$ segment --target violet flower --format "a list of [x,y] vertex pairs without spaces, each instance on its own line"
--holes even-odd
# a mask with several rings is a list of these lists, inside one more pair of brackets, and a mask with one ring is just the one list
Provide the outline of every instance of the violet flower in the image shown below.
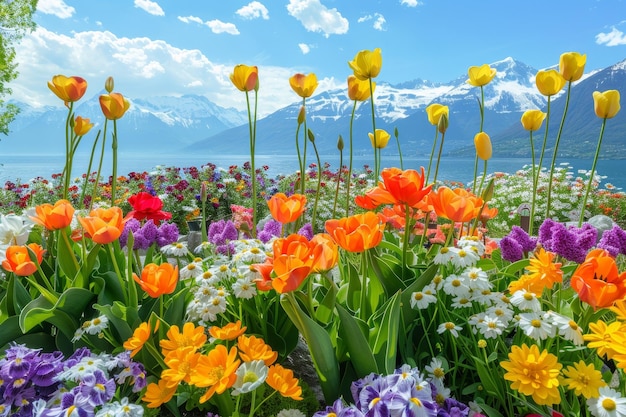
[[611,256],[615,257],[619,254],[626,254],[626,232],[617,225],[614,225],[611,229],[604,232],[597,246],[599,248],[607,250],[611,255]]
[[524,252],[522,247],[516,239],[506,236],[500,240],[499,245],[501,251],[501,255],[504,260],[511,262],[515,262],[521,260],[524,256]]

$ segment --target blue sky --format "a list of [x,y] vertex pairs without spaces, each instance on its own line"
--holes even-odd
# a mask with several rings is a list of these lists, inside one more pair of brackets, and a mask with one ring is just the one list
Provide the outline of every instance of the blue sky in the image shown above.
[[587,55],[587,71],[606,67],[626,58],[626,5],[624,0],[486,0],[480,1],[448,0],[64,0],[40,0],[35,20],[39,28],[24,39],[17,49],[20,78],[12,84],[15,99],[38,105],[58,105],[58,99],[48,90],[46,83],[55,74],[80,75],[89,81],[88,96],[99,94],[108,75],[115,77],[117,91],[132,98],[159,95],[200,94],[223,106],[243,109],[245,102],[228,78],[235,64],[259,65],[259,111],[265,115],[300,99],[289,89],[288,78],[296,72],[315,72],[320,82],[317,93],[330,88],[344,87],[350,70],[347,64],[359,50],[382,48],[383,66],[377,81],[395,83],[421,78],[437,82],[447,82],[465,75],[469,66],[495,62],[510,56],[538,69],[556,65],[562,52],[576,51]]

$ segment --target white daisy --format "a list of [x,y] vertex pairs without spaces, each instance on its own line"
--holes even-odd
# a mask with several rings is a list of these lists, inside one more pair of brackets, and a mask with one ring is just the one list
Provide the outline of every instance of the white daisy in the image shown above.
[[115,401],[111,403],[105,403],[100,410],[96,412],[95,417],[142,417],[144,414],[144,408],[140,405],[129,403],[128,397],[123,397],[120,402]]
[[179,275],[181,279],[196,278],[203,274],[204,271],[203,268],[202,258],[195,258],[194,260],[185,266],[180,269]]
[[444,281],[443,290],[446,294],[450,295],[455,296],[469,297],[470,293],[469,291],[469,287],[463,278],[454,274],[447,277]]
[[443,381],[445,377],[445,369],[442,360],[439,358],[432,358],[429,365],[425,366],[425,370],[432,379]]
[[483,242],[476,236],[464,236],[459,239],[457,243],[457,247],[474,251],[478,256],[482,256],[485,252],[485,246]]
[[506,328],[506,324],[496,317],[485,314],[477,324],[476,322],[476,327],[481,334],[487,339],[492,338],[496,338],[501,335]]
[[450,305],[454,308],[468,308],[472,307],[471,297],[459,296],[457,296],[452,299],[452,304]]
[[530,292],[525,289],[521,289],[514,292],[511,297],[510,300],[513,305],[524,311],[529,311],[538,312],[542,310],[540,301],[534,293]]
[[91,335],[95,335],[100,333],[108,327],[108,321],[109,321],[107,317],[103,315],[95,318],[91,320],[84,322],[82,328],[84,332]]
[[450,251],[454,253],[450,263],[459,268],[464,268],[474,266],[480,258],[477,253],[471,250],[455,248],[451,248]]
[[432,262],[438,265],[444,265],[452,261],[454,254],[451,250],[453,248],[449,247],[441,247],[437,255],[436,254]]
[[518,326],[523,330],[526,335],[536,340],[543,340],[549,337],[553,337],[555,334],[555,328],[543,315],[536,312],[529,312],[525,313],[520,313],[519,316]]
[[411,298],[411,308],[416,309],[423,309],[427,308],[430,304],[435,303],[437,299],[431,292],[421,291],[413,292]]
[[263,360],[255,360],[250,362],[243,362],[236,371],[237,377],[232,389],[231,394],[236,396],[242,394],[254,391],[258,387],[264,382],[267,376],[269,368],[266,366]]
[[605,386],[598,389],[600,394],[598,398],[591,398],[587,399],[587,406],[591,414],[595,417],[626,417],[626,398],[622,397],[617,391],[607,386]]
[[466,280],[470,289],[480,291],[487,290],[492,288],[492,284],[489,280],[487,273],[480,268],[474,267],[470,267],[465,270],[461,275],[466,278]]
[[166,245],[161,248],[161,252],[167,255],[177,257],[183,257],[187,255],[189,251],[187,247],[184,243],[180,242],[176,242],[171,244]]
[[246,278],[239,278],[232,286],[232,290],[235,296],[235,297],[243,299],[249,299],[253,298],[256,294],[256,287],[253,281]]
[[576,322],[570,318],[562,315],[551,311],[546,313],[546,315],[549,314],[555,326],[557,327],[559,335],[565,339],[571,341],[578,346],[582,346],[584,343],[583,339],[582,330],[580,326]]
[[459,336],[458,331],[462,330],[462,327],[459,326],[452,322],[444,322],[446,323],[441,323],[438,327],[437,331],[440,335],[441,334],[447,331],[452,334],[455,338]]

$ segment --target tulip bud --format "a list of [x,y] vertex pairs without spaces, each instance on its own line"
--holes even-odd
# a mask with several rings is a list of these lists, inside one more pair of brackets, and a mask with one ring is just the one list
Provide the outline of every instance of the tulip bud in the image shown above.
[[304,106],[301,106],[297,119],[298,125],[300,125],[304,123],[305,119],[305,110]]
[[207,199],[207,188],[206,181],[203,181],[201,184],[200,200],[202,203],[206,203]]
[[492,147],[490,137],[484,132],[480,132],[474,136],[474,142],[477,154],[479,158],[483,160],[487,160],[491,158],[492,154]]
[[399,133],[397,126],[396,128],[395,126],[394,131],[394,135],[396,139],[398,139]]
[[308,139],[312,142],[316,141],[315,140],[315,138],[313,133],[309,128],[307,134],[308,135]]
[[485,203],[489,201],[493,198],[495,185],[494,187],[494,180],[492,177],[489,182],[483,191],[481,197]]
[[341,151],[344,149],[344,143],[343,139],[341,135],[339,135],[337,145],[338,150]]
[[114,80],[112,76],[110,76],[106,79],[105,84],[105,90],[109,93],[111,93],[114,89]]
[[446,113],[442,113],[438,123],[438,131],[443,134],[445,133],[449,125],[449,121],[448,114]]

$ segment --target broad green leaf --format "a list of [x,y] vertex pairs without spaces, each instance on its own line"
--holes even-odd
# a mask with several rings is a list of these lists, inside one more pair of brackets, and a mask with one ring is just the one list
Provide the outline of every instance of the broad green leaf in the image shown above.
[[333,283],[328,289],[322,300],[318,306],[315,313],[315,317],[317,321],[325,324],[329,324],[334,315],[333,312],[337,295],[338,289]]
[[475,368],[485,391],[487,393],[496,397],[501,400],[504,399],[505,392],[502,390],[503,386],[501,381],[495,379],[493,374],[490,369],[486,365],[480,358],[472,356]]
[[388,297],[405,287],[405,285],[402,280],[402,275],[401,254],[398,254],[399,257],[395,257],[391,254],[387,253],[379,253],[376,251],[370,251],[371,256],[368,258],[370,259],[372,268],[385,291],[386,296]]
[[339,333],[346,346],[350,356],[350,360],[356,372],[358,377],[363,377],[373,372],[378,373],[379,371],[374,355],[370,347],[366,336],[357,322],[359,319],[352,315],[340,305],[335,305],[340,319]]
[[21,312],[19,318],[20,327],[24,333],[27,333],[36,326],[46,321],[58,327],[67,337],[72,338],[76,330],[80,325],[80,321],[85,310],[94,296],[91,292],[82,288],[69,288],[60,295],[58,301],[54,304],[42,296],[31,301]]
[[320,380],[325,399],[329,403],[335,400],[339,389],[340,378],[339,369],[333,346],[327,331],[309,317],[304,313],[291,293],[286,293],[281,298],[281,304],[289,317],[296,326],[307,342],[314,366]]
[[379,368],[388,374],[393,373],[396,366],[396,362],[399,333],[399,328],[401,309],[401,291],[399,291],[392,297],[381,307],[382,312],[370,319],[376,322],[379,329],[375,336],[372,350],[377,356],[380,352],[382,363],[378,361]]

